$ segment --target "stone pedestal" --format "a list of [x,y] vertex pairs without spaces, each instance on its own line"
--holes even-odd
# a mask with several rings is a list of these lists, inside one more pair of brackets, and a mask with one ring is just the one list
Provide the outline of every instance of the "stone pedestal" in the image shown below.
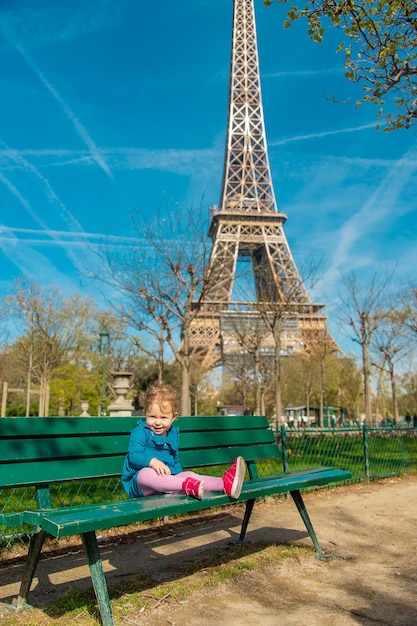
[[130,389],[130,379],[133,373],[124,371],[122,371],[113,373],[113,382],[112,387],[117,399],[112,404],[108,406],[109,416],[131,416],[134,408],[130,399],[129,401],[126,397]]

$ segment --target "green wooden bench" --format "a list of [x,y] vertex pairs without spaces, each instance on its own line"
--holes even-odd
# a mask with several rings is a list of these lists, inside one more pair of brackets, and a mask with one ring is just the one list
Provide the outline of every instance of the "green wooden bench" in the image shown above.
[[[45,538],[49,535],[56,538],[79,534],[82,539],[101,616],[103,626],[113,626],[112,612],[95,531],[216,507],[229,505],[234,502],[223,493],[206,492],[204,499],[200,501],[181,494],[167,494],[132,500],[124,500],[65,506],[54,506],[51,488],[59,483],[103,479],[120,476],[129,436],[139,418],[133,417],[59,417],[55,418],[1,418],[0,426],[0,494],[11,488],[25,487],[36,489],[36,509],[4,511],[0,514],[0,526],[12,527],[21,524],[34,526],[16,605],[20,609],[27,605],[27,599]],[[291,494],[315,547],[318,558],[325,558],[316,536],[300,492],[303,489],[351,479],[351,473],[327,467],[319,467],[301,471],[281,473],[282,463],[280,450],[264,416],[224,416],[218,417],[181,417],[177,423],[180,428],[180,459],[184,469],[214,468],[218,475],[239,455],[245,458],[248,468],[248,475],[238,502],[247,502],[240,534],[240,542],[244,539],[254,504],[257,499],[287,493]],[[259,469],[265,459],[272,459],[270,467],[276,468],[265,477]]]

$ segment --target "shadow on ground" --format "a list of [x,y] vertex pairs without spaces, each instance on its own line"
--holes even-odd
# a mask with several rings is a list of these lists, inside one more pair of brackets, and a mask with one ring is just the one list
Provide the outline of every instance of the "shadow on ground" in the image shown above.
[[[178,520],[133,530],[119,529],[120,535],[115,530],[98,538],[107,582],[113,598],[119,595],[117,587],[128,578],[140,575],[143,581],[148,580],[148,588],[163,582],[171,582],[201,569],[203,555],[209,555],[210,563],[213,567],[238,557],[239,553],[230,547],[238,540],[240,530],[241,518],[231,512],[219,512],[201,517]],[[70,545],[64,541],[49,543],[38,565],[35,580],[29,598],[32,604],[41,606],[49,603],[69,590],[84,592],[91,589],[91,580],[82,544],[73,540]],[[24,556],[3,560],[0,570],[0,602],[10,604],[17,595],[23,570]],[[253,554],[271,544],[271,527],[257,527],[247,532],[245,544],[245,554]],[[308,537],[308,533],[296,529],[274,529],[274,543],[287,544]],[[120,594],[125,593],[130,584],[125,582]]]

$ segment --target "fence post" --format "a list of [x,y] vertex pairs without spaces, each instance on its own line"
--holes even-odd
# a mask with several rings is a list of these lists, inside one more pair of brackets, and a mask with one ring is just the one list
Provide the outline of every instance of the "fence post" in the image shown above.
[[284,473],[289,471],[288,461],[287,444],[287,436],[286,429],[284,425],[281,425],[280,430],[281,437],[282,457]]
[[363,438],[364,458],[364,468],[366,479],[368,480],[370,479],[369,458],[369,447],[368,443],[369,435],[368,430],[365,424],[363,424],[362,430],[363,434]]
[[8,383],[4,381],[3,386],[2,398],[1,409],[1,417],[5,417],[6,413],[7,400],[8,390]]

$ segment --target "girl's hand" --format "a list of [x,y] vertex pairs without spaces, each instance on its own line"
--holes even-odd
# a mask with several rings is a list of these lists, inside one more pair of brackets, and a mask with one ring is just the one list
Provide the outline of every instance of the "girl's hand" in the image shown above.
[[161,461],[156,458],[153,458],[150,462],[150,467],[155,470],[157,474],[162,476],[164,475],[168,475],[172,474],[168,466]]

